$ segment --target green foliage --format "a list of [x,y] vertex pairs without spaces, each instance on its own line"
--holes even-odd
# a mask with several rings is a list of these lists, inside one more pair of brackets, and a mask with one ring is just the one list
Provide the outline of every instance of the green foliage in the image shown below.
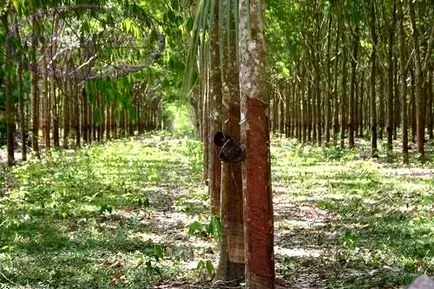
[[[412,160],[409,167],[401,165],[399,159],[392,163],[387,163],[385,153],[381,152],[379,159],[369,159],[369,144],[353,151],[343,151],[334,147],[299,146],[297,142],[281,139],[275,141],[272,147],[273,186],[275,190],[276,238],[277,247],[287,249],[277,250],[277,271],[287,282],[294,282],[306,274],[310,276],[321,276],[321,285],[330,288],[396,288],[406,286],[418,275],[424,273],[433,274],[434,246],[433,240],[434,226],[431,211],[433,184],[431,177],[434,167],[430,164],[423,168],[416,160]],[[309,285],[318,284],[316,279]]]
[[180,102],[173,103],[169,103],[165,105],[165,113],[167,116],[167,120],[169,123],[169,130],[175,134],[173,135],[182,136],[193,136],[195,129],[194,129],[192,112],[188,105],[184,104]]
[[[215,272],[215,245],[221,237],[221,224],[218,217],[209,215],[209,198],[202,179],[202,145],[199,141],[187,138],[174,138],[168,131],[156,134],[103,144],[88,146],[76,151],[50,151],[42,160],[32,159],[14,168],[0,171],[0,182],[8,184],[0,201],[0,282],[11,288],[23,287],[90,288],[94,287],[133,288],[151,287],[162,283],[170,287],[177,280],[208,282]],[[297,142],[276,138],[272,138],[272,155],[277,273],[287,284],[298,284],[300,279],[310,282],[309,286],[337,288],[395,288],[408,285],[413,278],[423,272],[433,275],[434,257],[432,206],[434,185],[432,178],[434,163],[428,162],[421,168],[415,159],[407,166],[385,162],[385,156],[375,161],[364,157],[364,147],[358,151],[342,151],[335,147],[300,146]],[[308,280],[302,279],[307,275],[313,277]]]
[[209,278],[213,278],[215,274],[215,270],[213,265],[211,261],[209,260],[203,261],[205,260],[200,260],[196,268],[200,275],[208,276]]
[[209,222],[210,223],[202,223],[198,221],[195,221],[188,226],[188,233],[195,236],[205,237],[209,237],[212,238],[217,241],[221,238],[221,225],[220,218],[217,216],[212,216]]
[[[89,288],[101,286],[120,288],[147,288],[156,282],[169,282],[186,270],[180,264],[179,253],[185,248],[174,241],[179,235],[168,236],[165,223],[160,220],[164,215],[157,212],[172,208],[173,191],[189,187],[195,192],[201,186],[200,169],[196,172],[196,151],[200,151],[200,142],[185,139],[181,141],[163,134],[90,146],[77,151],[50,151],[42,160],[32,159],[8,171],[2,171],[0,181],[5,182],[13,177],[14,187],[6,192],[8,196],[0,199],[0,277],[0,283],[7,284],[8,288],[20,288],[20,286],[68,288]],[[174,234],[181,234],[185,226],[168,229]],[[167,235],[164,239],[155,242],[155,235]],[[193,261],[188,253],[183,260]]]

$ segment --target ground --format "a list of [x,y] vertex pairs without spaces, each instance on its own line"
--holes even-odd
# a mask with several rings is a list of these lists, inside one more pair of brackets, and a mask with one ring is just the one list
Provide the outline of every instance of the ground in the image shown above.
[[[22,163],[11,171],[4,168],[1,176],[5,184],[0,202],[0,288],[207,288],[218,259],[218,220],[210,218],[207,191],[202,176],[201,142],[193,139],[160,133],[97,145],[92,145],[79,150],[51,152],[42,159]],[[398,161],[387,163],[384,159],[370,160],[364,149],[344,152],[334,147],[326,148],[299,145],[295,142],[281,138],[274,138],[272,144],[272,167],[275,217],[275,249],[278,283],[281,288],[402,288],[423,272],[434,275],[434,211],[433,207],[434,175],[433,165],[429,163],[422,166],[413,160],[411,166],[401,166]]]

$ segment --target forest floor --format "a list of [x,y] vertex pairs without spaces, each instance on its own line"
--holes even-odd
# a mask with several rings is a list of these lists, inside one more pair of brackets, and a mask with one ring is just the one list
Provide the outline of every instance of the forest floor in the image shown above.
[[[176,138],[162,133],[85,147],[79,150],[51,151],[41,160],[32,160],[22,163],[11,170],[1,167],[0,180],[5,184],[0,192],[0,288],[210,288],[209,280],[218,261],[218,230],[214,219],[210,220],[207,190],[202,179],[201,142],[187,138]],[[369,160],[362,144],[362,149],[344,152],[336,148],[304,147],[290,140],[274,138],[272,144],[272,167],[275,217],[275,249],[278,284],[285,288],[403,288],[422,272],[434,276],[434,166],[431,162],[421,165],[412,160],[411,166],[385,162],[384,158]]]

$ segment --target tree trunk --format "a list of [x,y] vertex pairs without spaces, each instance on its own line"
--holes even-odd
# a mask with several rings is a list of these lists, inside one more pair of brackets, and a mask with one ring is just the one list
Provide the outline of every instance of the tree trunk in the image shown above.
[[220,7],[219,1],[215,1],[212,21],[213,23],[210,34],[210,70],[209,89],[210,129],[209,136],[207,140],[209,148],[208,165],[208,188],[211,199],[211,209],[213,214],[219,216],[220,214],[220,196],[221,174],[221,166],[217,149],[215,148],[213,140],[215,134],[222,130],[222,84],[219,51],[219,5]]
[[[25,110],[24,87],[24,61],[23,57],[24,53],[23,48],[21,44],[21,39],[18,27],[18,25],[15,25],[15,34],[17,38],[18,44],[18,80],[19,102],[19,113],[20,133],[22,141],[22,161],[27,161],[27,152],[28,134],[27,130],[28,124],[26,115]],[[15,23],[17,20],[15,18]]]
[[410,94],[410,110],[411,112],[409,113],[410,117],[411,131],[411,137],[412,135],[411,141],[416,144],[416,135],[417,131],[416,122],[416,102],[415,85],[416,81],[415,80],[415,76],[414,67],[411,66],[409,67],[411,79],[410,82],[410,89],[411,87]]
[[[11,39],[6,35],[5,44],[5,79],[4,90],[6,101],[6,120],[7,142],[7,163],[9,167],[15,164],[14,148],[15,122],[15,106],[12,93],[12,81],[11,76],[13,69],[13,64],[11,63],[12,55],[12,46]],[[9,23],[8,19],[9,13],[7,12],[0,18],[5,29],[5,31],[9,31]],[[24,138],[23,140],[24,144],[25,142]]]
[[409,9],[410,15],[411,25],[413,32],[412,34],[413,38],[413,45],[415,54],[414,58],[415,76],[415,88],[416,110],[416,136],[417,150],[420,155],[421,160],[424,160],[425,154],[424,142],[425,140],[425,99],[423,91],[423,78],[421,60],[421,55],[419,39],[419,31],[416,23],[415,8],[415,4],[409,2]]
[[364,74],[365,76],[365,70],[362,70],[360,79],[359,84],[360,82],[358,96],[359,96],[358,115],[358,122],[359,124],[358,129],[359,127],[358,137],[363,138],[364,130],[364,123],[365,125],[364,118],[364,109],[364,105],[365,101],[364,96],[365,86],[364,88],[365,79]]
[[332,14],[330,14],[328,19],[327,46],[327,57],[326,61],[327,65],[326,70],[326,82],[327,86],[326,93],[327,97],[326,102],[326,119],[325,136],[325,141],[327,146],[330,142],[330,132],[332,124],[332,92],[332,85],[331,62],[331,54],[330,56],[331,45],[332,19]]
[[245,148],[246,158],[242,165],[244,206],[244,219],[246,255],[246,288],[275,288],[275,272],[274,267],[273,238],[274,234],[270,158],[269,120],[267,113],[268,104],[265,61],[266,57],[264,29],[264,2],[255,0],[241,0],[239,8],[240,34],[240,84],[241,106],[241,141]]
[[82,104],[82,128],[83,140],[85,144],[89,143],[89,131],[88,106],[88,102],[87,91],[84,89],[83,89],[81,94]]
[[377,138],[377,123],[376,100],[376,74],[377,42],[376,25],[375,4],[375,0],[371,0],[371,21],[370,25],[372,41],[371,64],[370,86],[371,90],[370,101],[371,125],[371,153],[372,157],[378,157]]
[[39,119],[40,115],[39,114],[40,100],[38,84],[39,76],[38,78],[37,67],[38,65],[36,57],[39,35],[39,22],[37,16],[32,16],[32,26],[31,49],[31,85],[31,90],[33,103],[32,104],[32,148],[38,158],[40,156],[39,147]]
[[389,27],[388,42],[388,92],[387,115],[387,128],[386,126],[387,134],[387,153],[389,156],[393,149],[393,141],[394,119],[394,109],[393,111],[394,105],[394,78],[393,80],[394,73],[393,50],[394,41],[394,37],[396,22],[396,0],[393,1],[392,22]]
[[56,87],[57,85],[55,76],[56,66],[55,62],[53,59],[57,51],[58,24],[60,18],[57,12],[54,16],[53,25],[53,36],[52,44],[50,50],[50,55],[52,60],[51,63],[51,73],[52,71],[51,86],[52,107],[53,123],[53,144],[55,148],[60,148],[60,141],[59,130],[60,122],[59,124],[60,119],[59,98],[56,91]]
[[343,52],[342,59],[342,74],[341,87],[342,91],[341,102],[341,135],[340,137],[341,141],[340,145],[341,149],[345,149],[345,131],[347,119],[347,112],[346,114],[347,108],[347,63],[348,59],[347,54],[347,49],[345,44],[346,40],[345,33],[344,31],[342,34],[342,41],[343,45],[342,48]]
[[402,142],[403,162],[407,164],[409,160],[408,149],[408,118],[407,105],[406,82],[406,67],[405,47],[406,43],[405,42],[404,17],[403,9],[401,1],[398,1],[397,5],[399,22],[399,41],[400,39],[399,48],[399,58],[400,88],[399,92],[401,97],[402,107]]
[[81,91],[79,91],[77,85],[73,84],[71,88],[71,97],[72,95],[74,99],[73,102],[73,109],[74,113],[72,117],[72,120],[75,132],[76,140],[76,146],[79,147],[81,146],[81,135],[80,124],[81,112],[80,108],[81,108],[80,104],[81,96]]
[[[226,281],[237,281],[232,285],[237,285],[243,278],[245,266],[243,216],[243,198],[242,187],[241,166],[240,162],[227,163],[223,161],[221,173],[221,213],[222,233],[219,265],[215,279]],[[223,125],[223,131],[239,142],[240,140],[240,99],[239,76],[238,65],[236,55],[236,45],[235,38],[230,35],[224,27],[220,27],[221,34],[220,43],[227,43],[229,44],[221,47],[223,53],[221,70],[223,102],[226,109],[226,120]],[[224,26],[228,22],[231,28],[235,28],[235,15],[233,7],[226,7],[227,3],[236,3],[234,2],[219,1],[221,6],[220,25]],[[229,15],[230,19],[226,20]],[[230,8],[231,13],[228,13]]]
[[333,119],[333,142],[335,146],[337,144],[337,140],[339,136],[340,127],[339,126],[339,104],[338,89],[339,67],[339,49],[341,24],[338,21],[337,26],[337,30],[335,44],[335,55],[334,72],[334,76],[333,99],[333,112],[334,110]]
[[351,82],[349,100],[349,109],[348,126],[349,148],[354,148],[355,142],[355,132],[356,128],[355,123],[356,100],[357,82],[357,71],[359,40],[359,25],[357,22],[355,29],[353,37],[352,49],[351,62]]

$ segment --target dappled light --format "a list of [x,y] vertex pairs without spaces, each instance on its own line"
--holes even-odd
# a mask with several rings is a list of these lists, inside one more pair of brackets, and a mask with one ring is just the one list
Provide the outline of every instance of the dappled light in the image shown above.
[[[205,262],[216,264],[218,255],[217,240],[209,229],[209,200],[200,174],[201,168],[201,144],[194,140],[180,139],[161,133],[98,145],[92,145],[76,152],[53,151],[41,161],[30,161],[13,169],[16,185],[1,202],[2,249],[0,266],[4,281],[14,288],[14,284],[52,284],[56,286],[103,286],[138,288],[145,284],[152,284],[159,288],[179,288],[199,282],[205,286],[210,284]],[[409,283],[421,271],[432,275],[433,245],[432,200],[433,182],[427,182],[424,172],[433,168],[417,169],[400,167],[383,169],[381,164],[370,161],[360,160],[351,153],[344,153],[338,158],[329,158],[325,152],[312,148],[320,154],[313,164],[308,156],[287,155],[287,140],[274,138],[272,147],[273,171],[276,267],[279,286],[302,288],[324,288],[350,285],[359,288],[369,286],[392,287]]]
[[0,289],[60,288],[251,289],[333,289],[337,288],[434,289],[434,25],[434,2],[430,0],[163,0],[0,0]]

